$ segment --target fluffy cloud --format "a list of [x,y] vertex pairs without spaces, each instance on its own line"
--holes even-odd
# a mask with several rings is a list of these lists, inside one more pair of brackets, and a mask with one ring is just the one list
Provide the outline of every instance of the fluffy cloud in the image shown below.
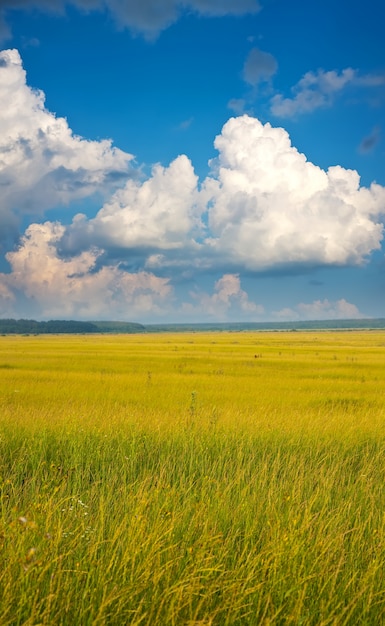
[[85,11],[98,10],[108,10],[119,26],[142,34],[147,38],[151,39],[157,36],[159,32],[177,20],[182,11],[194,11],[203,16],[239,15],[257,12],[260,8],[258,0],[130,0],[0,0],[0,35],[5,40],[9,35],[9,30],[4,18],[8,10],[37,8],[46,11],[63,13],[66,5],[71,5]]
[[366,316],[358,310],[357,306],[343,299],[333,302],[325,299],[323,300],[317,300],[310,303],[301,303],[296,306],[295,309],[287,308],[281,310],[273,313],[274,317],[283,320],[295,320],[299,319],[316,320],[343,319],[360,319]]
[[208,206],[208,223],[211,236],[207,238],[205,244],[217,258],[222,257],[235,266],[257,271],[286,264],[319,265],[361,264],[371,251],[379,248],[384,228],[378,219],[385,210],[385,188],[373,183],[369,189],[361,187],[358,172],[335,166],[325,171],[310,162],[291,145],[288,133],[283,128],[274,128],[268,123],[264,125],[254,118],[244,116],[228,120],[214,143],[220,154],[216,162],[214,175],[205,180],[202,193]]
[[253,86],[255,86],[261,82],[267,81],[276,73],[278,65],[274,57],[269,53],[264,52],[254,47],[250,52],[245,62],[243,70],[243,77],[246,82]]
[[183,250],[184,255],[187,248],[196,248],[194,233],[199,233],[201,228],[199,210],[197,206],[197,179],[190,160],[184,155],[177,157],[167,168],[158,165],[153,168],[152,175],[148,180],[142,183],[130,179],[124,188],[117,191],[99,212],[95,218],[89,221],[81,216],[77,216],[67,234],[67,245],[73,249],[83,245],[96,244],[108,249],[129,249],[148,254],[152,251]]
[[56,117],[44,107],[44,93],[31,89],[26,83],[26,76],[17,50],[0,51],[0,183],[2,191],[0,202],[0,238],[15,227],[18,217],[25,213],[42,214],[46,209],[70,202],[116,184],[128,171],[128,163],[133,157],[111,146],[111,141],[88,141],[73,134],[65,119]]
[[24,305],[29,313],[32,309],[38,316],[66,318],[72,317],[90,319],[103,317],[110,319],[141,319],[146,316],[166,311],[173,291],[167,279],[159,278],[148,272],[127,273],[118,267],[98,266],[98,260],[102,252],[96,249],[90,249],[76,256],[64,259],[58,255],[57,245],[64,233],[64,227],[58,223],[47,222],[43,224],[32,224],[27,230],[18,249],[6,255],[11,267],[10,274],[0,274],[0,315],[11,314],[22,315]]
[[186,156],[180,156],[167,167],[156,166],[150,178],[143,182],[129,180],[123,189],[118,190],[91,221],[79,215],[63,237],[62,246],[72,253],[96,245],[110,252],[110,256],[123,255],[136,267],[158,272],[167,268],[225,269],[237,272],[247,269],[256,272],[282,266],[360,265],[372,251],[380,248],[383,232],[380,215],[385,212],[385,188],[374,183],[368,188],[361,187],[358,172],[334,166],[325,171],[310,162],[292,146],[287,132],[245,115],[228,121],[214,142],[220,156],[212,163],[213,171],[200,188],[191,163]]
[[260,315],[264,312],[264,308],[249,300],[248,294],[242,289],[239,275],[235,274],[225,274],[214,284],[214,291],[211,295],[204,292],[191,292],[190,295],[195,304],[188,303],[184,303],[182,307],[182,313],[190,315],[210,316],[217,318],[225,318],[229,313],[236,314],[238,319],[250,318],[254,319],[256,315]]
[[[206,311],[210,315],[225,316],[230,312],[250,318],[263,312],[241,288],[239,272],[256,272],[293,266],[300,270],[316,266],[362,264],[372,251],[379,249],[383,235],[382,217],[385,212],[385,188],[373,183],[369,188],[361,187],[358,173],[336,165],[325,171],[310,162],[292,146],[287,132],[246,115],[229,119],[214,142],[219,156],[211,162],[211,173],[200,185],[189,157],[180,154],[167,168],[157,164],[146,181],[133,178],[129,169],[131,156],[112,147],[109,141],[89,141],[73,135],[66,121],[45,110],[43,93],[28,88],[18,52],[12,50],[0,52],[0,235],[4,240],[25,213],[39,214],[51,207],[78,199],[97,190],[111,189],[111,194],[92,220],[78,214],[69,228],[57,223],[33,224],[28,228],[17,249],[7,255],[10,273],[0,275],[0,315],[23,314],[23,301],[27,303],[26,310],[45,317],[108,317],[137,319],[170,310],[173,291],[168,276],[183,278],[214,271],[224,275],[215,284],[213,293],[193,292],[191,304],[185,304],[185,313]],[[302,316],[357,316],[354,306],[341,300],[339,305],[326,302],[298,305],[296,312]],[[338,88],[338,77],[328,77],[328,84]]]
[[[112,258],[117,256],[136,269],[159,272],[162,268],[191,267],[236,272],[243,270],[259,271],[290,264],[301,266],[361,264],[373,250],[379,249],[383,234],[380,216],[385,212],[385,188],[374,183],[368,188],[361,187],[358,173],[335,165],[325,171],[310,162],[292,146],[287,132],[246,115],[229,119],[214,142],[220,156],[212,162],[212,174],[200,185],[190,160],[184,155],[179,156],[167,167],[156,165],[147,181],[134,180],[127,169],[131,156],[111,146],[109,141],[88,141],[73,135],[65,119],[56,117],[45,109],[43,93],[28,88],[18,52],[12,50],[0,52],[0,182],[2,189],[0,204],[0,227],[3,238],[15,227],[22,213],[42,213],[48,208],[80,198],[119,180],[120,186],[92,220],[77,215],[70,227],[61,232],[59,246],[61,250],[73,255],[96,246]],[[326,80],[328,85],[341,85],[345,80],[330,75]]]
[[346,68],[339,73],[335,71],[325,71],[321,68],[316,72],[307,72],[296,85],[292,88],[293,98],[286,98],[279,94],[275,95],[271,100],[271,111],[276,117],[289,118],[298,114],[309,113],[320,107],[330,106],[333,102],[338,93],[342,92],[347,86],[364,87],[368,88],[373,87],[377,87],[385,84],[385,75],[366,75],[360,76],[356,69]]

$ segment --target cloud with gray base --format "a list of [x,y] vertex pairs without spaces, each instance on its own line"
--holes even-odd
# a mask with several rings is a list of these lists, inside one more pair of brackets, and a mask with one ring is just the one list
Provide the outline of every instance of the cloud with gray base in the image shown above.
[[[359,173],[337,165],[324,170],[311,162],[292,145],[287,131],[247,115],[228,119],[214,143],[219,155],[211,163],[211,173],[200,183],[188,155],[179,155],[168,166],[156,165],[145,181],[133,176],[128,168],[131,156],[112,147],[110,142],[94,142],[74,136],[65,120],[45,110],[43,94],[28,87],[17,51],[3,51],[0,56],[0,138],[0,183],[4,191],[0,200],[1,234],[29,211],[37,214],[61,204],[71,202],[103,188],[107,195],[103,205],[91,219],[78,213],[69,226],[50,222],[31,224],[15,249],[7,254],[11,272],[0,275],[0,315],[10,310],[23,312],[23,300],[35,304],[40,315],[53,316],[104,317],[113,309],[123,320],[135,312],[141,317],[158,312],[162,316],[171,309],[175,285],[187,275],[193,278],[214,272],[222,275],[211,294],[194,294],[190,306],[226,313],[235,306],[246,315],[257,315],[260,310],[242,290],[239,277],[242,272],[254,273],[292,268],[299,271],[321,266],[346,266],[363,264],[372,252],[380,248],[384,230],[385,187],[374,183],[367,187],[361,187]],[[314,316],[318,309],[307,310],[305,303],[298,314]],[[120,186],[107,192],[118,177]],[[329,311],[326,304],[318,307],[319,311]]]
[[67,247],[75,253],[94,244],[105,250],[129,256],[133,251],[139,258],[147,271],[194,268],[198,271],[226,269],[236,273],[244,270],[258,272],[283,267],[303,267],[361,265],[373,250],[379,250],[383,236],[382,218],[385,211],[385,188],[375,183],[368,188],[361,187],[358,173],[336,165],[326,171],[310,162],[292,146],[287,132],[246,115],[228,120],[214,142],[220,155],[212,163],[212,173],[200,185],[190,160],[184,155],[179,156],[168,167],[156,166],[150,178],[144,182],[131,180],[114,194],[92,220],[79,215],[66,231]]
[[192,12],[205,17],[218,17],[228,15],[241,15],[258,12],[260,8],[259,0],[136,0],[0,0],[0,36],[3,41],[10,37],[10,29],[7,23],[7,14],[18,9],[30,10],[35,9],[42,11],[64,14],[66,6],[73,6],[85,12],[97,11],[107,11],[113,18],[119,28],[126,28],[151,40],[158,36],[160,32],[178,20],[182,13]]
[[[96,267],[101,251],[91,248],[77,255],[63,259],[58,256],[57,244],[64,232],[64,227],[58,223],[47,222],[43,224],[32,224],[27,230],[17,250],[6,254],[12,270],[9,274],[0,274],[0,316],[11,315],[21,316],[26,302],[26,311],[31,311],[31,303],[38,316],[61,318],[82,318],[86,319],[103,318],[110,319],[113,312],[114,319],[142,318],[148,315],[165,313],[169,308],[173,290],[168,280],[143,271],[132,274],[121,269],[119,265]],[[20,293],[23,297],[20,302]]]
[[310,113],[319,108],[324,108],[332,105],[336,97],[349,87],[364,88],[376,88],[385,85],[385,74],[376,74],[360,75],[357,69],[347,68],[339,72],[334,70],[330,71],[320,69],[316,72],[308,71],[292,89],[293,97],[285,97],[281,94],[277,94],[271,98],[271,113],[277,117],[286,118],[290,118],[300,114]]
[[213,174],[205,180],[201,192],[208,207],[208,233],[204,246],[218,259],[222,258],[240,268],[255,271],[282,266],[353,265],[363,263],[372,250],[379,249],[383,234],[383,226],[380,218],[385,213],[385,188],[374,183],[369,188],[361,187],[358,172],[334,166],[325,171],[309,161],[291,145],[289,134],[282,128],[276,128],[245,115],[228,121],[214,142],[220,155],[214,164]]
[[25,214],[43,214],[45,210],[60,205],[66,205],[75,200],[100,192],[116,188],[129,175],[132,156],[112,146],[111,140],[89,141],[73,134],[65,119],[57,117],[45,108],[43,92],[31,89],[26,83],[26,77],[18,50],[0,51],[0,183],[2,191],[0,201],[0,241],[16,229],[21,216]]
[[[75,250],[85,245],[96,245],[107,250],[134,250],[144,258],[151,253],[161,253],[173,257],[180,251],[185,259],[188,254],[192,255],[200,249],[194,238],[200,236],[202,231],[201,212],[199,205],[198,180],[190,160],[184,155],[180,155],[167,167],[157,165],[153,167],[152,174],[147,181],[128,180],[125,186],[114,193],[98,213],[94,219],[89,220],[82,214],[76,216],[65,237],[65,245],[70,249]],[[146,266],[157,265],[157,258],[150,258]]]
[[134,251],[142,257],[143,266],[150,271],[180,267],[206,268],[259,271],[291,265],[296,266],[361,265],[371,252],[380,248],[383,235],[382,217],[385,210],[385,188],[374,183],[369,188],[361,187],[358,172],[334,166],[325,171],[309,161],[291,145],[289,134],[282,128],[277,128],[246,115],[228,121],[214,142],[220,156],[212,162],[212,173],[200,185],[190,160],[184,155],[177,157],[168,167],[156,166],[150,178],[144,182],[129,180],[125,187],[116,191],[92,220],[78,216],[67,230],[68,245],[72,252],[94,244],[105,250]]

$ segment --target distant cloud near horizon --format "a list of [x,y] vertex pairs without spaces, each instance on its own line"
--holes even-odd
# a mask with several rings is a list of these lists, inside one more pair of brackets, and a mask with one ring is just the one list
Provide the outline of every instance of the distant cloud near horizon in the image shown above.
[[251,301],[246,291],[241,288],[241,282],[238,274],[224,274],[219,280],[215,282],[214,289],[212,294],[197,291],[189,293],[193,303],[183,303],[182,308],[183,315],[201,315],[210,316],[217,319],[224,319],[232,308],[240,319],[245,315],[248,317],[251,315],[258,317],[264,313],[264,307]]
[[279,320],[295,321],[300,319],[311,320],[349,319],[362,319],[366,317],[365,313],[360,312],[357,306],[343,299],[333,302],[326,299],[322,300],[316,300],[310,303],[300,303],[294,308],[287,308],[273,312],[274,317]]
[[12,269],[10,274],[0,274],[0,299],[3,294],[3,303],[9,315],[13,315],[23,306],[19,301],[20,294],[31,303],[38,316],[55,317],[91,319],[98,317],[110,318],[112,309],[116,318],[126,319],[128,310],[131,316],[142,317],[149,313],[166,312],[173,289],[168,280],[143,271],[132,273],[123,270],[118,265],[97,267],[97,261],[102,251],[93,248],[66,259],[60,258],[57,247],[65,229],[60,223],[47,222],[43,224],[32,224],[27,230],[18,249],[6,255]]

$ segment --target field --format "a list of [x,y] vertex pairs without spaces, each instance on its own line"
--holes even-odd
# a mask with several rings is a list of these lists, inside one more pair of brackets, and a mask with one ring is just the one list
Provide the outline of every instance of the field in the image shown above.
[[0,345],[0,626],[78,626],[127,625],[139,626],[379,625],[385,622],[385,331],[351,332],[208,333],[101,336],[1,336]]

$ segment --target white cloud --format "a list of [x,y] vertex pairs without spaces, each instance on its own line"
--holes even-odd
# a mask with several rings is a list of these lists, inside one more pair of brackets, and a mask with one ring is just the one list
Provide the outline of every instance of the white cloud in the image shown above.
[[289,307],[285,307],[277,311],[273,311],[271,316],[275,319],[282,321],[294,321],[299,319],[299,315],[297,311]]
[[366,318],[365,314],[361,313],[356,305],[348,302],[344,299],[336,301],[325,300],[316,300],[310,303],[299,303],[294,309],[288,308],[273,312],[273,316],[278,319],[292,321],[301,319],[306,320],[353,319],[357,319]]
[[309,113],[318,108],[325,107],[332,105],[336,96],[349,86],[362,87],[368,88],[382,86],[385,82],[385,75],[360,75],[357,70],[350,68],[346,68],[340,72],[334,71],[327,71],[320,69],[316,72],[308,71],[292,89],[293,97],[286,98],[281,94],[276,94],[271,100],[271,111],[276,117],[289,118],[298,114]]
[[331,302],[325,298],[323,301],[318,300],[309,304],[305,303],[300,303],[297,307],[299,312],[305,317],[309,319],[335,319],[362,318],[364,316],[354,304],[348,302],[344,299],[341,299],[335,302]]
[[169,307],[172,290],[167,279],[158,277],[151,273],[140,271],[134,274],[123,271],[119,266],[96,266],[102,251],[95,249],[90,249],[78,255],[67,258],[59,258],[57,247],[65,229],[60,223],[47,222],[43,224],[32,224],[27,230],[18,249],[6,255],[11,267],[10,274],[0,274],[0,315],[8,314],[23,315],[24,306],[29,311],[34,308],[39,316],[66,318],[72,317],[90,319],[103,317],[110,319],[141,319],[151,314],[164,313]]
[[4,19],[8,10],[37,8],[44,11],[63,13],[66,6],[72,5],[84,11],[101,10],[107,10],[114,19],[119,27],[126,28],[143,35],[149,39],[156,37],[161,31],[177,20],[182,12],[192,11],[204,16],[211,17],[229,15],[240,15],[257,12],[260,8],[258,0],[139,0],[5,0],[0,0],[0,16],[3,20],[0,35],[4,39],[10,36],[9,29]]
[[261,51],[257,48],[252,48],[244,64],[243,73],[243,77],[246,82],[253,86],[257,85],[261,82],[269,81],[272,76],[276,73],[278,65],[274,57],[269,53]]
[[264,312],[264,308],[249,300],[247,292],[242,289],[240,279],[238,274],[225,274],[215,283],[212,295],[204,292],[191,292],[190,295],[195,303],[183,303],[182,308],[183,314],[209,316],[216,318],[225,318],[230,312],[240,318],[254,318]]
[[338,166],[330,167],[326,172],[310,162],[291,145],[289,136],[284,129],[261,124],[257,119],[244,116],[228,120],[215,142],[219,154],[212,177],[206,178],[202,193],[208,206],[208,224],[211,235],[205,242],[214,256],[226,259],[226,263],[256,271],[282,265],[294,264],[305,265],[331,265],[360,264],[372,250],[379,249],[383,234],[383,227],[378,219],[380,214],[385,212],[385,188],[373,183],[369,189],[361,187],[358,173]]
[[76,247],[83,241],[90,243],[96,243],[104,248],[145,250],[146,251],[183,250],[184,255],[187,248],[196,248],[194,234],[198,235],[201,229],[200,210],[197,206],[197,179],[190,161],[185,155],[176,158],[167,168],[157,165],[153,168],[151,177],[142,183],[130,179],[124,188],[117,191],[92,220],[88,221],[78,215],[68,233],[68,240]]
[[[211,294],[195,293],[191,311],[207,310],[211,315],[226,315],[231,312],[250,317],[261,313],[260,306],[250,301],[240,285],[239,273],[245,270],[255,272],[294,265],[300,269],[314,266],[362,264],[373,250],[379,249],[383,235],[381,217],[385,212],[385,188],[374,183],[368,188],[361,187],[358,173],[336,165],[325,171],[310,162],[292,146],[287,132],[246,115],[228,120],[214,143],[220,155],[211,163],[212,172],[200,186],[191,162],[186,155],[180,155],[167,167],[156,165],[147,181],[134,180],[127,166],[131,156],[112,147],[110,142],[88,141],[73,135],[66,121],[45,110],[43,93],[28,88],[18,52],[12,50],[0,52],[0,228],[3,239],[26,213],[42,214],[48,208],[75,200],[119,182],[122,187],[113,192],[93,220],[78,214],[70,227],[49,222],[30,225],[18,248],[6,256],[12,271],[0,275],[0,313],[23,310],[23,299],[30,305],[35,302],[37,315],[56,317],[112,317],[125,319],[169,311],[173,290],[166,275],[192,276],[209,270],[224,273]],[[333,76],[328,84],[338,84]]]
[[133,157],[111,146],[111,141],[88,141],[73,134],[65,119],[56,117],[44,107],[44,93],[31,89],[26,83],[26,76],[17,50],[0,51],[0,183],[2,191],[0,201],[0,229],[4,232],[14,226],[17,216],[24,214],[42,214],[45,210],[86,196],[107,187],[116,186],[117,180],[128,173],[128,163]]
[[118,251],[150,271],[174,268],[218,269],[259,271],[287,265],[309,266],[362,264],[372,251],[380,248],[383,232],[380,215],[385,212],[385,188],[375,184],[368,188],[361,187],[358,173],[335,165],[325,171],[310,162],[292,146],[287,132],[245,115],[228,121],[214,142],[220,156],[212,163],[213,171],[200,188],[191,163],[186,156],[179,156],[168,167],[156,166],[148,180],[141,182],[130,180],[123,189],[118,190],[91,221],[78,216],[66,233],[62,245],[73,251],[96,245],[114,254]]

